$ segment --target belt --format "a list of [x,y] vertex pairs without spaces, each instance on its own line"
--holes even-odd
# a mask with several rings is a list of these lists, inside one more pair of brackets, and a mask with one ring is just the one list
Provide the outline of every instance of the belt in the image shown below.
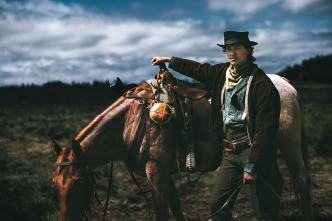
[[235,151],[239,151],[244,149],[250,146],[249,144],[249,140],[248,136],[245,136],[236,140],[230,141],[223,139],[223,146],[225,151],[233,152]]

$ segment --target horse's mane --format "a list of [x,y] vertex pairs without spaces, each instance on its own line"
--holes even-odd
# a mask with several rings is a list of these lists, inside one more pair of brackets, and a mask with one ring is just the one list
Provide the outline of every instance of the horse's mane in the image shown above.
[[85,137],[86,134],[89,133],[94,126],[96,124],[100,121],[103,116],[114,108],[117,104],[122,102],[123,99],[118,99],[116,102],[109,106],[109,107],[96,117],[95,117],[93,121],[92,121],[79,133],[75,139],[75,140],[80,141],[81,141],[82,138]]
[[100,114],[92,121],[79,133],[75,139],[75,140],[79,141],[79,142],[83,140],[83,139],[92,129],[102,118],[104,116],[110,111],[116,107],[119,103],[124,102],[122,101],[126,99],[125,95],[130,93],[133,92],[137,94],[143,91],[152,92],[150,85],[145,82],[145,83],[142,84],[128,91],[123,95],[114,103],[112,104],[105,110]]

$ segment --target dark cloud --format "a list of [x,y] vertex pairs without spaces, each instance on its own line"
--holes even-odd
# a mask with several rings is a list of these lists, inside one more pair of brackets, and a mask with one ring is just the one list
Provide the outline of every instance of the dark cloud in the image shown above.
[[[153,56],[176,56],[214,64],[226,61],[226,57],[215,44],[223,41],[223,31],[229,29],[236,29],[248,28],[250,23],[250,37],[260,43],[255,50],[258,64],[267,72],[272,73],[279,71],[287,65],[301,61],[301,59],[320,54],[332,53],[331,44],[331,27],[321,30],[300,30],[289,27],[296,27],[296,23],[282,25],[277,29],[272,29],[275,23],[268,21],[258,21],[264,24],[259,26],[255,24],[257,18],[252,16],[222,19],[218,16],[211,21],[196,19],[188,19],[171,21],[158,19],[150,21],[137,19],[133,16],[127,18],[123,17],[119,18],[103,14],[93,13],[77,5],[69,5],[47,0],[28,0],[23,2],[10,2],[0,3],[0,8],[4,9],[0,13],[0,29],[3,30],[0,34],[0,84],[4,85],[9,84],[33,83],[41,84],[47,81],[60,80],[67,82],[77,81],[76,82],[108,79],[112,82],[117,76],[128,82],[140,82],[154,77],[159,68],[151,66],[150,62]],[[183,9],[179,6],[173,11],[164,12],[166,17],[173,14],[180,17]],[[21,14],[24,10],[25,14]]]
[[332,16],[332,1],[330,0],[322,0],[322,5],[321,3],[320,7],[322,11],[327,11],[325,12],[329,13],[330,16]]

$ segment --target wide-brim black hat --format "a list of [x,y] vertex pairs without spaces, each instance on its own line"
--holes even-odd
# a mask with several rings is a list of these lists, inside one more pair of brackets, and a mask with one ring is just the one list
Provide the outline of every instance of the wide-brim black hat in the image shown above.
[[250,41],[249,38],[249,32],[241,32],[231,31],[227,31],[225,32],[224,33],[224,44],[216,44],[219,46],[224,48],[225,47],[229,45],[240,44],[247,44],[251,46],[257,45],[259,43],[252,41]]

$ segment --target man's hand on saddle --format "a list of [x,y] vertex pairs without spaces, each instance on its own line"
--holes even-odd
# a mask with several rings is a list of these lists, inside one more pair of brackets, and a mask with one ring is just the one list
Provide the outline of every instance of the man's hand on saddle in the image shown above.
[[243,183],[244,185],[249,184],[251,184],[255,182],[257,178],[257,174],[252,174],[245,172],[243,174]]
[[153,57],[153,58],[151,62],[153,66],[156,65],[160,64],[161,63],[165,63],[170,61],[172,59],[169,57],[160,57],[157,56]]

